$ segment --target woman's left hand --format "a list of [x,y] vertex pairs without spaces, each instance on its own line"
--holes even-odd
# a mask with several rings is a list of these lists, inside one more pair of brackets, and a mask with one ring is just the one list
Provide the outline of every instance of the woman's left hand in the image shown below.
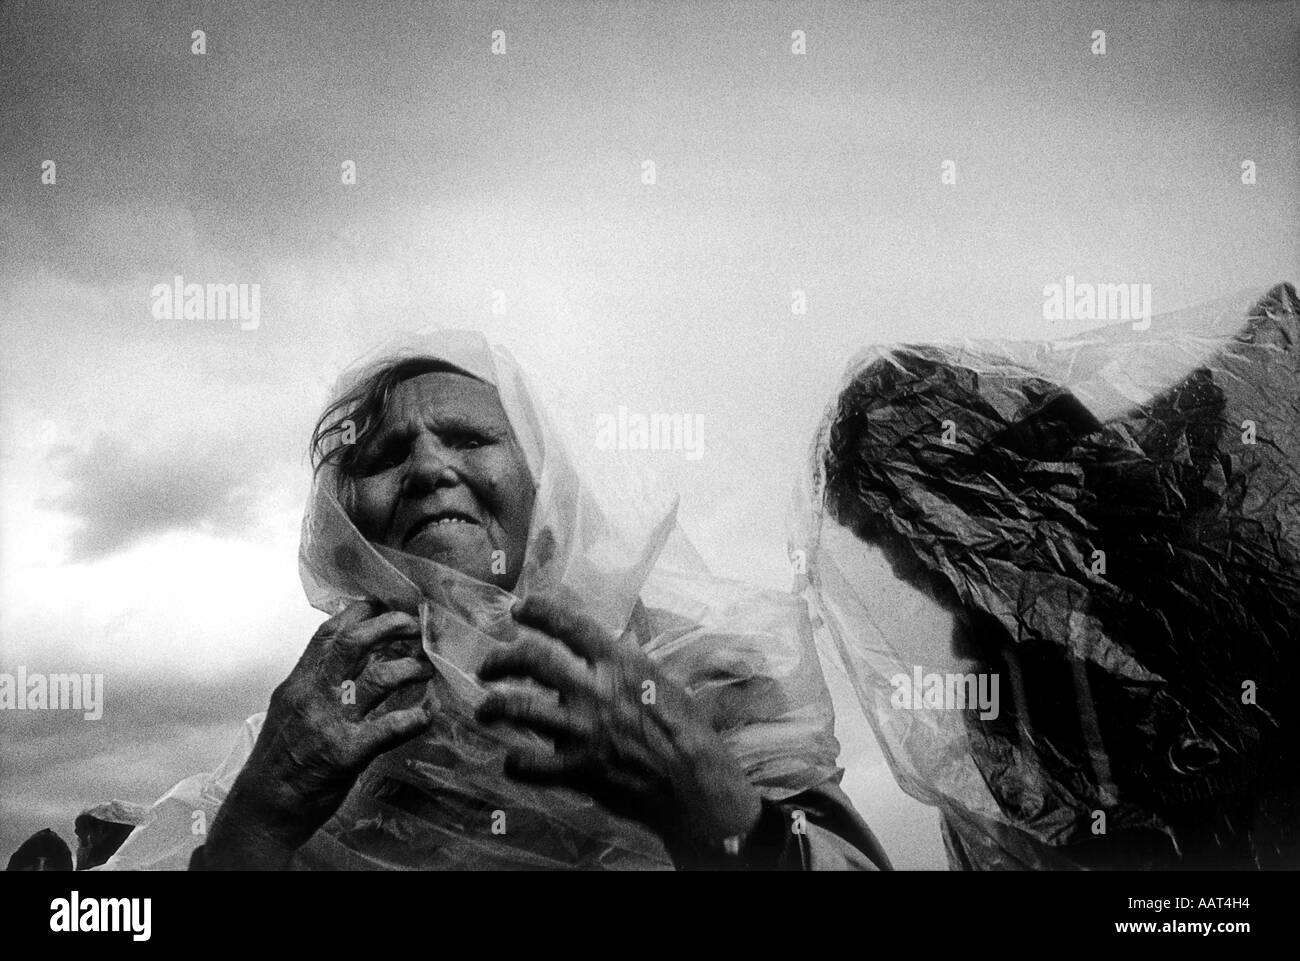
[[515,606],[514,619],[530,630],[486,659],[479,671],[481,679],[528,678],[549,690],[518,688],[492,690],[477,711],[481,722],[505,721],[554,740],[554,751],[540,747],[512,750],[507,758],[507,774],[530,783],[568,786],[594,798],[616,814],[638,820],[660,834],[671,853],[721,850],[724,839],[747,834],[760,819],[760,797],[698,706],[677,684],[663,675],[631,638],[614,638],[593,621],[554,598],[533,597]]

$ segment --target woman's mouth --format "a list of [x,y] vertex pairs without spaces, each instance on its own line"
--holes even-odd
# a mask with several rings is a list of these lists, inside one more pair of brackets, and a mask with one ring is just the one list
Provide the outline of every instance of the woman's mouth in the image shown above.
[[430,516],[419,521],[408,530],[403,542],[404,546],[418,537],[432,533],[447,534],[455,532],[461,532],[480,526],[477,521],[465,513],[454,511],[445,511]]

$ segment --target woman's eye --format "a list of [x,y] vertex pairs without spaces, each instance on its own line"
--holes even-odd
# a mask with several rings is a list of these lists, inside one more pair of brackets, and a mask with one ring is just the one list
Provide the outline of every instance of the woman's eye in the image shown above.
[[368,475],[380,473],[398,466],[405,458],[405,450],[395,446],[389,446],[382,449],[362,459],[360,463],[360,472],[364,475]]

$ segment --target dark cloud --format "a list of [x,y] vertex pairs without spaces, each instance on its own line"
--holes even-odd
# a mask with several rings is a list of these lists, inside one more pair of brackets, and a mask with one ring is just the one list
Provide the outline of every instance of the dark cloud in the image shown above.
[[175,444],[141,446],[113,436],[101,435],[88,450],[59,449],[50,458],[67,486],[45,502],[80,522],[70,540],[68,560],[75,562],[95,561],[150,537],[173,531],[194,530],[220,535],[238,534],[252,527],[260,470],[237,445],[198,437],[187,445]]
[[7,744],[0,776],[0,857],[5,858],[33,833],[49,826],[75,847],[72,819],[89,805],[114,798],[150,803],[184,777],[215,768],[237,739],[243,719],[265,708],[269,694],[290,666],[261,664],[234,675],[197,683],[110,674],[104,680],[104,717],[89,722],[77,711],[5,711],[0,717],[0,741]]

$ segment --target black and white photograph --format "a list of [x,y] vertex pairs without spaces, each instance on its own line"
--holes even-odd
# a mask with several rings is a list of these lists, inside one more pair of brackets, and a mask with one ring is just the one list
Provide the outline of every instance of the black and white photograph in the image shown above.
[[[1195,937],[1229,952],[1269,927],[1261,882],[1300,866],[1300,3],[1290,0],[1081,1],[475,0],[2,0],[0,30],[0,843],[15,928],[47,943],[193,945],[196,931],[222,936],[213,898],[307,897],[388,910],[386,871],[443,872],[529,902],[567,888],[530,874],[620,871],[602,897],[723,903],[757,887],[847,921],[839,896],[926,925],[938,898],[1028,915],[1074,884],[1057,935],[1176,944]],[[332,872],[312,887],[254,872]]]

